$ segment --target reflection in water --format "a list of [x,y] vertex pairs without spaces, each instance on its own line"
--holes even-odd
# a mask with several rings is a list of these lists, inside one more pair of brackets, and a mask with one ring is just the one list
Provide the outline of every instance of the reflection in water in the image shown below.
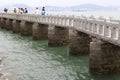
[[106,75],[100,76],[102,75],[96,76],[96,75],[94,76],[89,74],[89,56],[76,56],[78,57],[72,56],[68,56],[68,46],[58,47],[48,47],[47,43],[49,42],[44,40],[40,41],[33,41],[31,37],[20,36],[19,34],[14,34],[10,31],[0,30],[0,37],[1,35],[0,42],[0,55],[5,57],[4,62],[4,66],[2,71],[5,73],[10,73],[12,80],[120,80],[120,78],[119,74],[117,75]]

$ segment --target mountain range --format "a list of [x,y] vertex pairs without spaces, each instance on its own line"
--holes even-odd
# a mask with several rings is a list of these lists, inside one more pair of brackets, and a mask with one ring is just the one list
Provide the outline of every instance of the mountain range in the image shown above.
[[[116,10],[120,9],[119,7],[106,6],[102,6],[94,4],[80,4],[82,5],[78,5],[69,7],[64,7],[50,6],[45,6],[46,10],[49,11],[79,11],[84,10],[85,11],[98,10]],[[15,7],[18,8],[26,8],[30,11],[35,10],[35,7],[33,7],[23,4],[16,4],[12,5],[9,5],[0,7],[0,11],[1,10],[5,8],[10,8],[10,9]],[[41,10],[41,8],[42,6],[37,7]]]

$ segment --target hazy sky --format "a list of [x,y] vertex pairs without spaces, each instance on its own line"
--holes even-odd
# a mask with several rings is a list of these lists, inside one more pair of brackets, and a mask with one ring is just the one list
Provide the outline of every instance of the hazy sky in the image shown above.
[[26,4],[32,6],[43,6],[47,5],[56,6],[71,6],[75,5],[86,4],[90,3],[95,4],[107,6],[120,6],[120,0],[0,0],[0,4],[1,2],[0,6],[7,5],[16,4],[23,3],[21,4]]

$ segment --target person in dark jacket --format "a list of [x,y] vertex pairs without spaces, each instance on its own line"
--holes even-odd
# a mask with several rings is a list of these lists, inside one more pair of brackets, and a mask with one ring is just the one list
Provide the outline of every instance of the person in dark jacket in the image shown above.
[[4,8],[4,12],[7,13],[8,11],[8,9],[6,8]]
[[40,14],[45,15],[45,7],[42,7],[42,13]]
[[24,13],[28,13],[28,11],[26,7],[24,10]]

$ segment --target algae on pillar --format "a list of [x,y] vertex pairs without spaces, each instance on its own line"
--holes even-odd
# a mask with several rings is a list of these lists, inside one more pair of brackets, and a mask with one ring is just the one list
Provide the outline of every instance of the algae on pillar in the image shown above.
[[32,22],[28,22],[22,21],[20,24],[20,29],[21,35],[25,35],[28,36],[32,35],[32,29],[33,23]]
[[69,43],[69,29],[64,27],[56,26],[55,26],[53,31],[55,31],[51,33],[53,34],[49,34],[49,40],[48,45],[51,46],[61,46],[65,45]]
[[70,39],[69,52],[70,55],[84,55],[89,54],[89,46],[91,39],[89,36],[89,35],[86,34],[78,31],[73,30],[75,31],[71,30],[70,32],[71,34],[70,35]]
[[14,20],[10,19],[7,19],[6,22],[6,26],[4,27],[8,30],[11,30],[12,28],[12,21]]
[[1,29],[1,25],[2,21],[1,23],[1,17],[0,20],[0,27]]
[[12,29],[14,33],[19,33],[20,31],[20,22],[22,21],[14,20],[13,21],[13,25]]
[[8,19],[5,18],[1,18],[1,26],[0,24],[1,28],[5,28],[6,24],[6,20]]
[[93,38],[91,43],[90,44],[90,56],[89,69],[92,74],[106,74],[119,73],[120,71],[120,47],[104,41],[96,39],[97,38]]
[[48,25],[44,24],[34,23],[32,30],[33,33],[32,34],[33,39],[36,40],[43,40],[48,39]]

